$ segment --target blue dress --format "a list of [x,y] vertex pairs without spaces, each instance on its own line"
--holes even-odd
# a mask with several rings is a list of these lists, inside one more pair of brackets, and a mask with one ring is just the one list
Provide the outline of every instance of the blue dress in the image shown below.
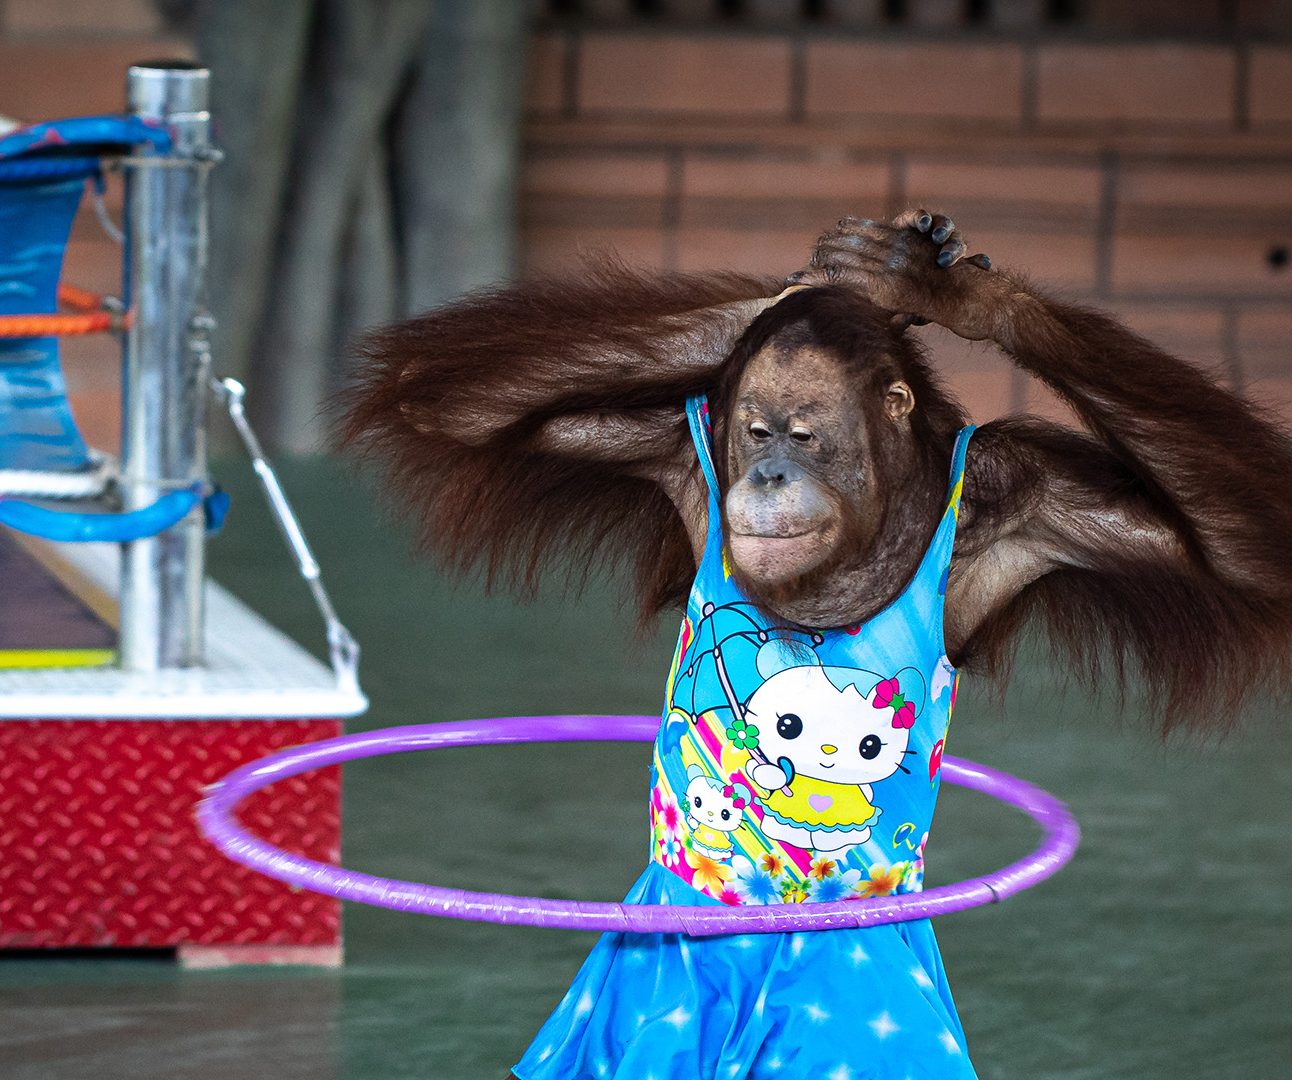
[[[946,510],[914,577],[897,599],[862,625],[818,631],[773,624],[735,588],[726,559],[706,403],[699,397],[687,403],[691,432],[710,493],[708,537],[674,655],[652,766],[650,863],[626,898],[631,904],[732,905],[856,899],[918,891],[958,676],[944,653],[942,611],[971,426],[956,439]],[[767,1080],[797,1078],[816,1080],[960,1080],[975,1077],[930,922],[923,920],[884,926],[816,932],[692,938],[668,934],[606,934],[600,939],[563,1000],[513,1070],[520,1080]]]

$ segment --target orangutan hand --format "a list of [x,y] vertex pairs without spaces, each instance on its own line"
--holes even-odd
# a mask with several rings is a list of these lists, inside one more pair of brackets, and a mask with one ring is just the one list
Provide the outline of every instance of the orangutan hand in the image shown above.
[[839,284],[858,288],[875,304],[891,312],[906,324],[938,323],[962,337],[976,341],[994,336],[1002,301],[1011,289],[1004,276],[992,271],[990,259],[984,254],[967,256],[967,244],[950,218],[920,210],[907,210],[887,225],[866,219],[846,218],[819,238],[808,266],[787,278],[787,285]]

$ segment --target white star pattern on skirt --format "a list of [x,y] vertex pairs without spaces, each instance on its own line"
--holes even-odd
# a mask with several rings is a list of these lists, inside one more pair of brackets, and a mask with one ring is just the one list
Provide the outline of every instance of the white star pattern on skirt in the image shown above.
[[664,1017],[665,1022],[680,1030],[689,1024],[692,1019],[692,1014],[686,1010],[683,1006],[679,1005]]
[[892,1018],[888,1012],[885,1011],[868,1023],[878,1039],[882,1040],[886,1039],[901,1029]]

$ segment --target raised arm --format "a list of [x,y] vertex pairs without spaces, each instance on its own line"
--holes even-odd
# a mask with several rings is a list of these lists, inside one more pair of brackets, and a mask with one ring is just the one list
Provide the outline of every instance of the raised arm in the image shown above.
[[992,340],[1024,370],[1048,383],[1072,408],[1089,434],[1037,420],[1013,419],[986,424],[975,440],[965,487],[966,516],[948,593],[948,644],[956,640],[965,658],[999,662],[1017,626],[1033,613],[1042,616],[1071,661],[1095,676],[1100,642],[1110,644],[1113,656],[1135,655],[1166,719],[1221,709],[1212,719],[1221,726],[1236,719],[1236,701],[1270,677],[1286,678],[1292,635],[1292,564],[1287,555],[1292,529],[1292,505],[1285,495],[1292,459],[1288,438],[1253,405],[1099,313],[1048,299],[1015,274],[993,270],[983,257],[965,258],[966,247],[949,220],[915,210],[889,225],[848,221],[823,237],[810,268],[795,279],[821,278],[854,284],[895,314],[936,322],[967,338]]
[[343,440],[369,451],[386,471],[393,502],[419,521],[422,541],[455,569],[483,568],[488,576],[532,587],[544,565],[560,565],[577,577],[598,561],[636,564],[647,609],[676,600],[689,579],[704,510],[683,407],[687,396],[701,391],[747,325],[770,303],[776,283],[734,275],[646,275],[601,262],[568,279],[546,279],[474,294],[452,305],[376,332],[362,344],[363,364],[345,402]]
[[700,387],[776,289],[772,282],[734,275],[645,275],[611,262],[597,262],[569,279],[543,279],[472,294],[453,304],[375,332],[360,345],[365,363],[346,423],[346,438],[362,440],[401,422],[422,435],[480,447],[500,437],[579,456],[600,455],[606,460],[640,461],[656,452],[662,414],[679,415],[685,395]]

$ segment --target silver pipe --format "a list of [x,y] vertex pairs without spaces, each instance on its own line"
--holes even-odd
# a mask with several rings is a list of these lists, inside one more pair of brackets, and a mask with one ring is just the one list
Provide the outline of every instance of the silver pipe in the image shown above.
[[[206,307],[208,172],[217,155],[210,144],[209,71],[179,60],[131,66],[127,81],[128,111],[167,126],[174,146],[167,156],[145,148],[125,163],[125,302],[133,312],[133,322],[124,339],[121,495],[126,511],[146,506],[168,490],[206,481],[206,386],[209,375],[211,319]],[[160,536],[123,545],[120,618],[119,664],[128,670],[147,671],[201,664],[203,656],[204,522],[201,508]]]

